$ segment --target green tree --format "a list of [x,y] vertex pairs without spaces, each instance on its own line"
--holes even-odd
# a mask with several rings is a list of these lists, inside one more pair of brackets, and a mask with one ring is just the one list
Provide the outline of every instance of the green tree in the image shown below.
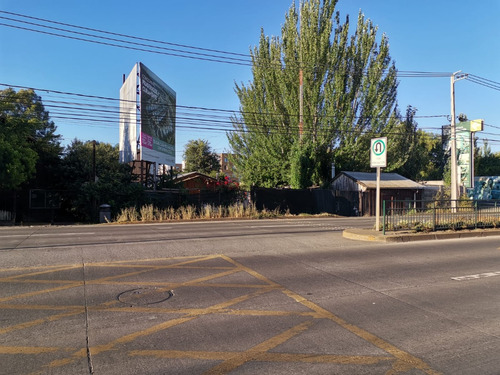
[[[251,50],[253,80],[247,84],[235,85],[240,102],[241,116],[233,118],[234,132],[228,134],[236,170],[244,184],[272,187],[286,185],[301,187],[312,185],[324,185],[329,182],[329,172],[333,161],[338,170],[363,170],[369,167],[369,151],[370,138],[392,133],[402,123],[396,105],[396,69],[389,55],[388,40],[384,34],[377,43],[377,28],[360,13],[354,34],[349,34],[349,17],[341,24],[339,14],[335,12],[336,0],[309,0],[300,4],[300,13],[293,4],[287,13],[280,37],[267,37],[262,29],[258,46]],[[300,130],[299,101],[299,77],[302,72],[303,80],[303,125]]]
[[[426,180],[441,180],[443,177],[443,173],[445,161],[445,153],[443,149],[441,136],[423,131],[417,129],[417,124],[414,120],[416,109],[408,105],[405,120],[395,127],[395,134],[391,138],[392,142],[389,143],[388,158],[392,167],[389,171],[398,173],[408,178],[419,181]],[[404,148],[404,154],[397,151]]]
[[500,152],[496,153],[493,153],[487,141],[485,141],[484,145],[477,150],[475,164],[475,176],[500,176]]
[[416,180],[439,180],[443,179],[446,158],[445,155],[445,151],[443,147],[441,135],[426,132],[422,130],[418,130],[418,157],[415,161],[419,166],[417,174],[412,178]]
[[32,90],[21,90],[17,92],[10,88],[0,91],[0,189],[6,190],[17,189],[23,184],[29,182],[31,178],[35,177],[33,184],[39,187],[46,187],[56,171],[56,167],[59,160],[61,148],[59,141],[60,136],[56,134],[56,128],[54,124],[49,118],[49,114],[45,109],[39,96]]
[[94,141],[83,142],[76,139],[66,147],[62,162],[61,171],[64,189],[73,193],[70,208],[72,214],[77,218],[84,221],[93,221],[97,219],[99,205],[104,204],[111,205],[113,212],[118,212],[123,207],[140,205],[143,198],[143,189],[141,185],[131,182],[132,177],[130,167],[126,164],[119,163],[119,151],[118,146],[113,146],[107,143],[95,142],[95,177],[94,173]]
[[220,171],[220,165],[219,156],[213,152],[208,141],[199,139],[197,140],[190,140],[185,146],[183,157],[185,161],[185,171],[189,172],[196,171],[208,174]]

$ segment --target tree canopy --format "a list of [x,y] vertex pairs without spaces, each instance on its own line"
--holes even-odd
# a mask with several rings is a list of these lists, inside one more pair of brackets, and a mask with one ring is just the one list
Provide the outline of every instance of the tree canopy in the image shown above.
[[85,142],[75,139],[66,147],[60,170],[63,189],[73,194],[71,213],[77,218],[87,221],[96,220],[98,206],[105,203],[110,204],[113,209],[125,206],[132,206],[141,200],[143,188],[139,185],[131,182],[132,177],[129,165],[120,163],[118,146],[113,146],[107,143],[89,141]]
[[212,151],[211,147],[208,141],[200,139],[195,140],[190,140],[185,146],[184,152],[185,170],[187,172],[197,171],[203,173],[209,174],[212,172],[218,172],[220,169],[220,164],[219,157],[216,153]]
[[477,151],[475,157],[475,176],[500,176],[500,152],[493,153],[487,141],[481,148],[476,148]]
[[60,136],[56,134],[56,128],[54,124],[49,118],[49,114],[45,109],[39,96],[32,90],[23,90],[17,91],[10,88],[0,91],[0,190],[14,190],[29,181],[31,177],[36,177],[40,184],[47,179],[52,167],[56,165],[62,149],[59,142]]
[[[395,170],[408,162],[410,150],[399,146],[412,141],[415,131],[410,135],[405,131],[414,124],[403,119],[399,113],[396,101],[397,83],[395,65],[390,56],[388,38],[384,35],[377,37],[377,28],[360,11],[354,32],[350,33],[349,16],[342,24],[339,13],[335,12],[336,0],[311,0],[301,2],[299,11],[294,4],[290,7],[281,30],[281,37],[267,37],[262,29],[259,44],[251,50],[253,80],[247,84],[236,84],[236,92],[239,98],[241,115],[233,118],[234,131],[228,134],[236,170],[244,184],[271,187],[282,186],[303,187],[328,184],[332,162],[338,170],[365,170],[369,168],[369,147],[371,138],[385,136],[389,137],[388,153],[394,155],[389,160],[388,170]],[[300,76],[302,76],[303,110],[300,117]]]

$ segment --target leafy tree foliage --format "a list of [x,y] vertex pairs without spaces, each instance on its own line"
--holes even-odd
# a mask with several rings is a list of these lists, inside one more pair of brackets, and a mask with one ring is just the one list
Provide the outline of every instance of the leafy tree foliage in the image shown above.
[[0,91],[0,189],[7,190],[17,189],[24,183],[29,182],[30,178],[35,177],[33,184],[42,187],[50,182],[56,171],[60,153],[62,149],[59,143],[60,136],[56,134],[56,128],[54,124],[49,118],[49,114],[45,109],[39,96],[32,90],[21,90],[17,92],[11,88]]
[[[399,114],[396,103],[397,80],[395,66],[390,57],[388,39],[384,34],[377,42],[377,28],[360,13],[354,33],[349,34],[350,19],[341,24],[339,14],[335,12],[336,0],[309,0],[300,4],[300,14],[294,5],[288,10],[280,37],[266,37],[262,29],[258,46],[251,51],[253,80],[247,84],[236,85],[236,91],[240,100],[241,116],[233,118],[234,131],[228,137],[234,155],[233,162],[243,184],[270,187],[289,185],[299,188],[314,185],[324,185],[329,182],[329,173],[332,161],[338,170],[366,170],[369,166],[369,149],[371,137],[387,135],[390,139],[389,143],[398,156],[389,161],[389,168],[397,169],[408,161],[407,148],[396,148],[403,143],[412,141],[405,132],[407,124]],[[299,129],[299,73],[303,75],[303,127]]]
[[185,167],[185,171],[189,172],[196,171],[203,173],[209,174],[212,172],[216,172],[220,170],[220,165],[219,156],[213,152],[208,141],[199,139],[197,140],[190,140],[185,146],[184,153]]
[[[74,193],[71,205],[72,214],[78,219],[86,221],[93,221],[97,219],[99,204],[110,204],[113,210],[117,212],[123,207],[134,206],[141,203],[143,188],[139,184],[131,183],[131,171],[128,165],[119,163],[119,151],[118,146],[113,146],[107,143],[95,142],[95,160],[94,156],[94,141],[83,142],[76,139],[65,149],[61,170],[64,188]],[[94,159],[95,163],[95,177],[94,174]]]
[[475,176],[500,176],[500,152],[496,153],[493,153],[488,143],[486,141],[483,147],[479,148],[476,154],[475,167]]
[[[417,129],[417,124],[414,120],[416,109],[408,105],[405,120],[395,127],[395,131],[398,132],[397,137],[392,137],[392,142],[389,143],[388,158],[393,168],[389,170],[400,174],[408,178],[419,181],[430,180],[442,180],[445,163],[445,152],[443,148],[441,135],[433,134]],[[397,152],[402,149],[406,152]]]

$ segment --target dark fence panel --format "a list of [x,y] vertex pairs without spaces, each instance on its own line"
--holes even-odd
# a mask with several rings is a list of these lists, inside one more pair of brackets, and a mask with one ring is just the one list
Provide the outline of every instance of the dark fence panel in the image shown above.
[[251,199],[258,210],[268,209],[269,210],[278,210],[283,213],[288,212],[295,215],[303,213],[312,214],[328,213],[349,216],[354,215],[353,204],[348,198],[341,196],[336,196],[336,191],[325,189],[284,189],[262,188],[252,188],[251,193]]
[[171,207],[176,209],[182,206],[190,205],[200,207],[207,204],[217,206],[227,206],[234,203],[240,199],[240,192],[236,190],[222,191],[212,191],[204,190],[198,191],[193,191],[177,189],[171,189],[169,190],[145,191],[146,199],[147,204],[152,204],[159,209],[163,209]]

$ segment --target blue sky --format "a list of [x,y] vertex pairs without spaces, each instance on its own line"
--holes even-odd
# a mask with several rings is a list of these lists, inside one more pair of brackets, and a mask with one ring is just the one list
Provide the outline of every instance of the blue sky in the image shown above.
[[[177,104],[181,106],[238,110],[239,102],[234,91],[235,83],[247,83],[252,79],[249,67],[162,55],[60,38],[0,25],[0,83],[105,97],[118,98],[123,74],[128,74],[136,62],[143,62],[177,92]],[[68,1],[64,0],[0,0],[0,10],[76,25],[173,43],[245,54],[257,43],[262,27],[266,35],[280,35],[286,12],[292,4],[292,0],[278,0],[150,1],[141,3],[129,1],[105,0]],[[340,0],[337,6],[343,20],[348,13],[354,23],[360,9],[378,28],[380,36],[384,32],[389,38],[391,55],[400,71],[448,72],[462,71],[500,83],[500,33],[497,19],[500,13],[500,0],[469,1],[429,0]],[[486,126],[479,138],[489,138],[493,151],[500,151],[500,92],[477,84],[469,80],[456,82],[456,113],[464,113],[471,119],[484,118]],[[400,78],[398,100],[402,113],[408,104],[418,108],[417,116],[450,115],[450,78]],[[74,138],[118,144],[118,122],[91,123],[53,118],[66,145]],[[176,161],[181,162],[185,143],[192,139],[207,139],[215,152],[228,151],[226,134],[220,131],[195,129],[178,121]],[[448,121],[444,117],[418,117],[419,128],[435,132]],[[64,96],[38,91],[43,100],[63,100]],[[30,27],[1,18],[0,23]],[[13,17],[0,12],[1,17]]]

